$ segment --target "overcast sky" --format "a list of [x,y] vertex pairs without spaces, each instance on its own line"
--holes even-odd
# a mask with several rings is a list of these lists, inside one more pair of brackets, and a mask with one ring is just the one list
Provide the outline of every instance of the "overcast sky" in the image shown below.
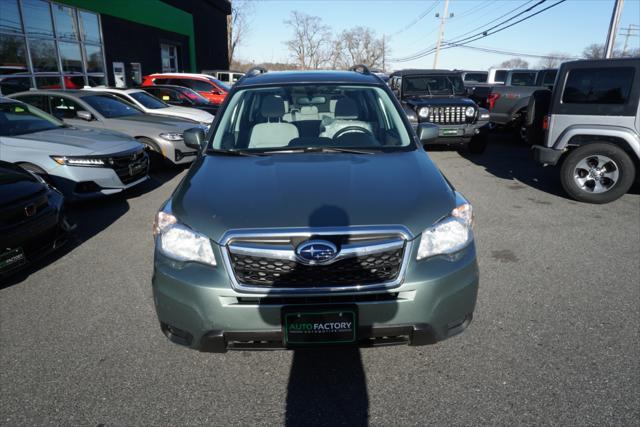
[[[249,35],[237,54],[241,59],[251,61],[284,62],[288,60],[288,52],[284,43],[291,35],[291,31],[283,22],[294,9],[319,17],[336,33],[358,25],[373,28],[379,35],[387,34],[392,58],[405,57],[435,44],[439,22],[434,13],[442,11],[445,0],[252,0],[253,10]],[[562,52],[578,57],[585,46],[594,43],[603,43],[606,37],[614,0],[568,0],[562,4],[504,31],[473,43],[472,45],[510,51],[543,55],[553,52]],[[449,0],[449,12],[455,16],[447,22],[445,29],[445,39],[453,40],[458,36],[485,24],[505,13],[532,0]],[[441,51],[439,68],[485,69],[507,59],[512,56],[457,48]],[[640,0],[625,0],[621,28],[631,24],[640,25]],[[425,67],[430,68],[433,64],[433,55],[409,62],[393,63],[391,68]],[[640,37],[629,37],[629,47],[640,47]],[[410,26],[418,16],[431,8],[436,2],[435,7],[419,21]],[[540,59],[522,57],[534,67]],[[535,10],[554,4],[558,0],[548,0]],[[621,48],[625,37],[618,35],[617,43]],[[535,0],[519,10],[523,10],[539,1]]]

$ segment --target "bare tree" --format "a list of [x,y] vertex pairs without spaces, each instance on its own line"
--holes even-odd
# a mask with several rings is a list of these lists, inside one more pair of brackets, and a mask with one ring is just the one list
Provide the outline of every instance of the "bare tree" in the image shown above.
[[384,68],[385,64],[386,46],[383,38],[378,38],[376,34],[372,29],[359,26],[351,29],[343,31],[335,45],[339,48],[338,55],[337,65],[343,68],[347,68],[356,64],[363,64],[371,68]]
[[519,68],[522,69],[526,69],[529,67],[529,63],[526,61],[520,58],[512,58],[510,59],[502,62],[499,66],[503,68],[511,68],[515,69]]
[[538,66],[542,68],[557,68],[561,63],[567,61],[565,60],[571,59],[571,55],[564,53],[557,52],[553,52],[548,54],[545,58],[543,58],[539,61]]
[[291,39],[285,43],[290,51],[294,60],[299,68],[304,69],[317,69],[326,65],[332,59],[331,39],[329,27],[322,24],[321,17],[311,16],[298,11],[292,11],[289,19],[283,22],[292,28],[294,33]]
[[227,16],[227,32],[228,54],[228,61],[230,66],[234,61],[237,48],[243,44],[249,32],[250,20],[253,13],[253,4],[247,0],[233,0],[231,4],[232,11],[231,15]]
[[[603,44],[594,43],[584,48],[582,56],[587,59],[600,59],[605,57],[605,48]],[[620,49],[614,48],[612,55],[613,58],[628,57],[636,57],[640,56],[640,48],[633,49],[629,49],[623,53]]]
[[587,59],[595,59],[604,58],[605,54],[604,45],[595,43],[584,48],[583,53],[582,51],[582,56]]

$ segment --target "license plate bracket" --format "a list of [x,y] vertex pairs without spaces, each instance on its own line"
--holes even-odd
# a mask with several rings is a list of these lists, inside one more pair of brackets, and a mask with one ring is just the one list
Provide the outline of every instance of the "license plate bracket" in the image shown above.
[[357,340],[358,314],[356,305],[347,306],[313,307],[287,306],[283,307],[281,315],[283,335],[283,341],[286,347],[304,346],[354,344]]

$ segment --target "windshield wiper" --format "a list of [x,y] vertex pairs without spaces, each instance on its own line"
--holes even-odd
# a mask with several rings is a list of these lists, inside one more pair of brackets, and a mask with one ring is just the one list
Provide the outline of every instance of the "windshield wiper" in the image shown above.
[[273,154],[283,154],[306,153],[338,153],[365,154],[373,154],[378,150],[372,149],[362,149],[343,147],[299,147],[295,148],[291,148],[275,150],[267,150],[259,152],[264,155]]
[[252,157],[263,156],[264,154],[260,152],[252,152],[244,150],[220,149],[209,149],[205,152],[217,155],[236,156],[245,156]]

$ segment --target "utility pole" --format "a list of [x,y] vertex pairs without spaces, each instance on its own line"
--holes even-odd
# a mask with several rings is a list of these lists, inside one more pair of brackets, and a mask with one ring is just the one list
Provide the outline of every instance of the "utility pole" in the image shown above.
[[385,36],[383,33],[382,40],[382,71],[385,72],[386,72],[386,47]]
[[624,0],[615,0],[615,2],[605,46],[605,58],[611,58],[612,56],[615,44],[615,39],[623,7]]
[[438,37],[436,45],[433,67],[436,70],[439,57],[439,53],[444,35],[445,24],[448,19],[453,17],[453,13],[448,14],[448,10],[449,0],[445,0],[443,11],[442,15],[436,14],[436,17],[440,17],[440,25],[438,33]]
[[634,34],[634,31],[638,31],[640,28],[640,26],[633,24],[629,24],[627,28],[621,28],[621,32],[620,35],[625,36],[624,46],[622,52],[622,56],[624,57],[625,56],[628,44],[629,37],[638,37],[638,34]]

